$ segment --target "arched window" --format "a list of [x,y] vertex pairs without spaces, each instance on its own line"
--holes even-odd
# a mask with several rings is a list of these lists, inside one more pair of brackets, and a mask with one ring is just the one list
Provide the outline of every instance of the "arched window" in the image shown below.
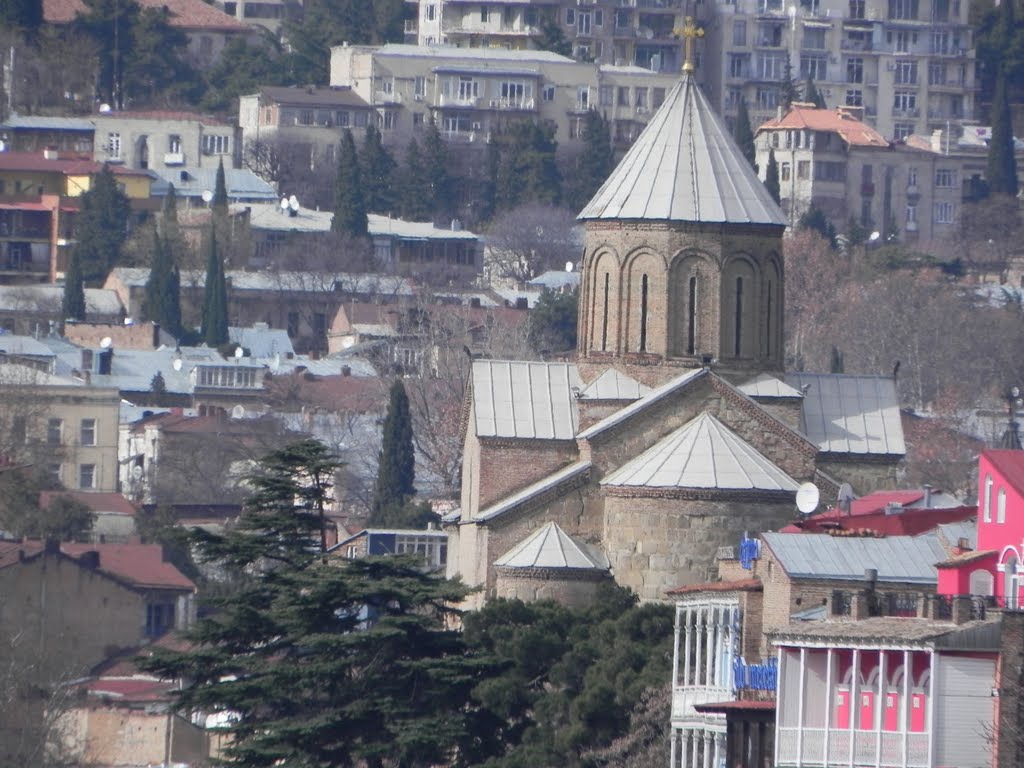
[[736,277],[735,313],[734,338],[734,354],[737,358],[741,355],[742,347],[742,339],[743,297],[743,277]]
[[698,314],[697,308],[698,304],[698,292],[699,288],[697,275],[692,275],[688,282],[687,333],[686,353],[692,355],[696,353],[696,349]]
[[1007,557],[1004,563],[1004,580],[1003,587],[1005,603],[1005,607],[1009,609],[1016,609],[1019,604],[1019,576],[1017,572],[1018,559],[1015,553],[1010,553]]
[[773,297],[772,293],[773,283],[769,281],[766,287],[766,310],[765,323],[766,333],[765,352],[767,356],[771,356],[772,346],[772,310],[773,312],[772,301]]
[[982,503],[983,509],[983,522],[991,522],[992,517],[991,512],[992,493],[993,481],[991,475],[986,475],[984,486]]
[[604,276],[603,297],[602,331],[601,340],[601,350],[606,352],[607,348],[608,316],[609,310],[610,274],[610,273],[606,272]]
[[997,494],[997,501],[996,522],[1000,524],[1005,523],[1006,513],[1006,493],[1004,488],[1000,487]]
[[971,595],[984,596],[989,596],[993,595],[994,585],[994,579],[992,573],[983,569],[978,569],[971,572],[969,578],[969,592]]
[[640,323],[639,352],[647,352],[647,336],[648,314],[648,276],[645,272],[641,279]]

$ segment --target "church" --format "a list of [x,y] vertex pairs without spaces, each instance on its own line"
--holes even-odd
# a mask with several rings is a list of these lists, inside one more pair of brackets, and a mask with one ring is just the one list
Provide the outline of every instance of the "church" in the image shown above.
[[646,600],[660,600],[670,588],[717,577],[716,552],[750,534],[778,529],[796,518],[795,494],[802,483],[814,482],[823,500],[835,499],[841,484],[849,483],[857,495],[896,485],[905,449],[894,380],[888,377],[784,372],[784,216],[695,81],[689,61],[681,78],[638,139],[579,216],[585,230],[575,363],[475,360],[464,410],[461,507],[443,519],[449,538],[447,573],[478,589],[467,606],[474,608],[490,597],[549,598],[576,605],[588,601],[599,583],[611,578]]

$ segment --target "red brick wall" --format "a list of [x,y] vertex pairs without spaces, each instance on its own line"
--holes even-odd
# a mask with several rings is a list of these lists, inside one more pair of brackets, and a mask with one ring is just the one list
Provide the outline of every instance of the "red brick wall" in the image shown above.
[[541,479],[578,459],[578,453],[575,441],[533,440],[492,440],[485,438],[480,440],[479,484],[479,510]]

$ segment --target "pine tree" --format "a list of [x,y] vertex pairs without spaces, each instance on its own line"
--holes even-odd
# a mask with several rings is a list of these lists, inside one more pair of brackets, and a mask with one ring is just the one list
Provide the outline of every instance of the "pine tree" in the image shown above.
[[783,109],[788,111],[794,102],[799,100],[800,94],[800,89],[793,75],[792,64],[787,55],[784,67],[784,72],[783,77],[779,84],[779,99]]
[[777,204],[781,204],[781,193],[779,172],[779,168],[774,154],[774,150],[770,148],[769,156],[764,183],[770,194]]
[[586,112],[581,129],[581,136],[584,147],[578,161],[573,186],[573,208],[579,209],[585,206],[612,172],[614,165],[614,158],[609,124],[595,108]]
[[218,250],[216,235],[212,227],[208,237],[208,260],[201,318],[203,339],[208,347],[215,347],[227,343],[229,339],[226,284],[223,262]]
[[395,162],[388,150],[383,146],[381,134],[378,128],[371,122],[367,128],[360,160],[360,168],[367,211],[382,214],[390,214],[395,210],[396,198],[394,183]]
[[183,651],[156,649],[139,664],[166,679],[187,679],[176,703],[183,709],[240,713],[225,720],[227,761],[236,766],[418,766],[447,764],[453,755],[468,754],[479,739],[480,724],[471,692],[493,669],[488,658],[469,651],[462,633],[444,625],[451,608],[468,594],[463,586],[426,573],[402,557],[334,558],[330,564],[322,563],[323,510],[331,500],[331,483],[340,465],[320,443],[310,440],[284,447],[265,458],[251,483],[254,490],[236,527],[223,533],[206,533],[197,528],[191,538],[201,555],[242,577],[241,587],[228,597],[212,600],[214,611],[186,633],[195,649]]
[[366,236],[368,229],[367,211],[358,158],[355,143],[351,131],[346,128],[341,141],[338,156],[338,168],[335,192],[334,213],[331,227],[332,231],[355,237]]
[[755,140],[745,99],[741,99],[738,110],[734,136],[739,147],[753,169],[757,172]]
[[72,250],[67,271],[66,270],[62,306],[62,316],[64,320],[75,319],[83,322],[87,316],[82,272],[79,253],[77,248]]
[[101,171],[93,177],[91,188],[81,196],[81,208],[76,220],[76,244],[74,249],[78,256],[83,281],[88,285],[102,282],[112,268],[119,263],[122,247],[127,237],[127,231],[131,210],[128,198],[120,191],[113,173],[108,165],[104,165]]
[[[1008,86],[1004,66],[1000,63],[1000,70],[997,75],[992,109],[992,132],[989,144],[986,178],[989,195],[1000,195],[1017,196],[1019,189],[1011,115],[1007,90]],[[1002,0],[1008,4],[1010,0]]]
[[402,175],[403,180],[400,191],[400,208],[402,217],[411,221],[424,221],[431,219],[432,213],[430,197],[430,187],[423,164],[423,159],[418,142],[413,137],[407,147]]
[[389,404],[382,430],[382,446],[379,456],[379,463],[371,514],[371,521],[375,521],[399,508],[404,507],[415,494],[415,457],[412,422],[408,397],[402,381],[398,378],[391,387]]
[[436,124],[432,122],[428,127],[424,140],[422,165],[425,180],[429,186],[430,194],[429,200],[434,221],[446,222],[455,216],[457,208],[455,197],[454,182],[451,176],[448,148]]

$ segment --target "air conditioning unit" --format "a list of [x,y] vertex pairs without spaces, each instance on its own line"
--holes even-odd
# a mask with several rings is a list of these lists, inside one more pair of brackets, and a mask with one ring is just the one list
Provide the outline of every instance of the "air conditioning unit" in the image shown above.
[[492,108],[499,108],[501,104],[501,103],[500,99],[491,99],[488,105]]
[[474,131],[478,131],[482,130],[482,124],[479,122],[475,122],[475,121],[471,123],[471,129]]
[[414,101],[418,102],[422,102],[423,100],[423,95],[421,94],[415,94],[414,97]]

